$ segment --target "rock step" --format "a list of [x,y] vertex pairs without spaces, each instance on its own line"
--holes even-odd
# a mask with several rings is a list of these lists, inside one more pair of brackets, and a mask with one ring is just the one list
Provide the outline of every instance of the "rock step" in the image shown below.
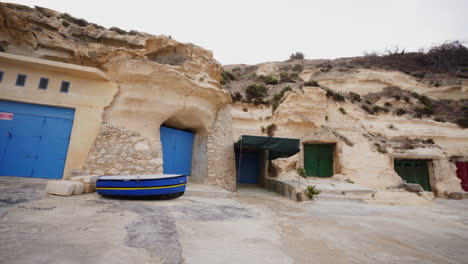
[[343,195],[325,194],[321,194],[314,196],[314,200],[317,201],[341,201],[358,202],[362,202],[366,199],[365,198],[351,195]]

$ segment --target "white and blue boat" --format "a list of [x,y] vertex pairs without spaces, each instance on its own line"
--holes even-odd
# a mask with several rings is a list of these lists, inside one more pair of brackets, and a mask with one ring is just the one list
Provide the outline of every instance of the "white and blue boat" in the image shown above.
[[187,175],[171,174],[160,174],[158,175],[124,175],[104,176],[100,176],[96,184],[96,190],[98,194],[109,196],[128,196],[126,197],[135,196],[139,197],[158,196],[165,196],[171,198],[176,198],[181,196],[185,191],[187,180]]

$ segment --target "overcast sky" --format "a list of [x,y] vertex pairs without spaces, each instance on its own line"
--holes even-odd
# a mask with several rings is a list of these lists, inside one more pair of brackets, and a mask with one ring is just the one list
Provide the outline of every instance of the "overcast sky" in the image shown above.
[[267,61],[281,61],[287,59],[293,51],[302,51],[308,59],[360,56],[367,51],[380,51],[397,46],[405,48],[409,51],[450,40],[468,41],[468,1],[464,0],[292,0],[277,1],[273,0],[237,0],[233,1],[211,0],[166,0],[162,1],[154,0],[109,1],[91,0],[44,0],[40,1],[24,0],[10,0],[14,2],[31,6],[39,5],[70,14],[107,27],[115,26],[127,30],[133,29],[157,35],[161,34],[170,35],[175,39],[182,42],[190,42],[213,51],[216,59],[223,64],[254,64]]

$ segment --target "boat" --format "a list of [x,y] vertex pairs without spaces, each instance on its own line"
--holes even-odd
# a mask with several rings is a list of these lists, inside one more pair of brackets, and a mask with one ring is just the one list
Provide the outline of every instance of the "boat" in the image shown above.
[[182,196],[185,191],[187,180],[187,175],[171,174],[159,174],[155,175],[108,175],[99,177],[96,183],[96,192],[104,196],[132,196],[136,197],[161,196],[168,198],[176,198]]

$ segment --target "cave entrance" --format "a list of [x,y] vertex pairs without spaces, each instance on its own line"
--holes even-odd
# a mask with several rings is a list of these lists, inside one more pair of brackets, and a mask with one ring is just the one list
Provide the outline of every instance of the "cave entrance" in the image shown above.
[[418,184],[426,191],[431,191],[430,179],[429,175],[428,164],[428,160],[422,160],[400,159],[394,159],[394,169],[405,182],[410,183]]
[[254,185],[265,186],[267,181],[269,161],[279,158],[286,158],[296,154],[300,151],[300,139],[282,138],[257,136],[243,135],[234,145],[236,156],[236,170],[237,182],[239,186]]
[[207,122],[197,111],[187,110],[183,110],[173,114],[162,123],[159,130],[159,134],[162,148],[163,170],[164,174],[180,174],[189,175],[189,182],[205,184],[208,180],[207,134]]

